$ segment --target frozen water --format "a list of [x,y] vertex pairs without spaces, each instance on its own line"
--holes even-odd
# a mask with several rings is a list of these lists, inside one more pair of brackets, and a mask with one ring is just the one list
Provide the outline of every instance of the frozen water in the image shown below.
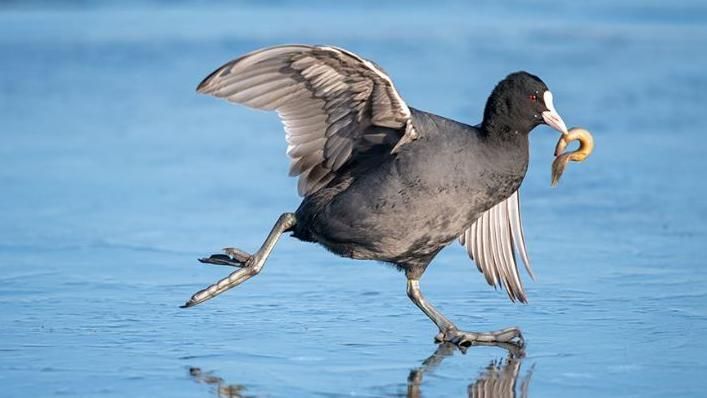
[[[218,393],[247,396],[462,396],[503,371],[517,375],[516,391],[535,397],[700,397],[707,387],[707,275],[703,253],[707,240],[703,135],[707,130],[707,4],[701,1],[503,2],[399,2],[308,3],[284,0],[267,6],[259,2],[69,2],[6,2],[0,5],[0,311],[0,382],[3,396],[214,396]],[[243,109],[193,92],[201,78],[229,59],[259,47],[290,42],[325,43],[346,47],[383,65],[410,105],[470,123],[479,121],[484,102],[493,85],[511,71],[524,69],[541,76],[554,92],[556,105],[568,124],[588,127],[595,135],[596,151],[586,163],[570,165],[557,190],[548,186],[556,133],[543,126],[532,133],[532,164],[522,190],[526,237],[538,280],[527,281],[530,305],[512,305],[503,292],[490,289],[458,244],[443,251],[421,281],[427,297],[462,327],[479,330],[519,325],[529,342],[523,361],[507,360],[503,349],[482,347],[435,356],[427,373],[416,372],[435,350],[433,324],[406,299],[403,276],[385,265],[341,259],[314,245],[283,238],[261,275],[216,299],[187,311],[178,308],[192,293],[226,274],[230,270],[198,264],[195,259],[229,245],[255,250],[280,213],[297,207],[296,180],[287,177],[286,145],[276,115]]]

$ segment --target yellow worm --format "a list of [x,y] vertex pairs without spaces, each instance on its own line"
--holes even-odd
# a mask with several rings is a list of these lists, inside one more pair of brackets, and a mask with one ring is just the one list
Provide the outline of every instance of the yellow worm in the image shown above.
[[[593,138],[590,132],[586,129],[574,127],[570,129],[567,134],[563,134],[560,138],[556,146],[555,153],[556,158],[553,162],[552,167],[552,186],[556,186],[569,161],[580,162],[586,159],[592,153],[594,146]],[[578,149],[574,151],[566,153],[562,153],[571,141],[579,141],[580,145]]]

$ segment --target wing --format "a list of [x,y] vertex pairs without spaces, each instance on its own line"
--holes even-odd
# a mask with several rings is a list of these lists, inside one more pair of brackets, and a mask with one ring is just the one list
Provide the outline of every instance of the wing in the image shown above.
[[[198,86],[197,91],[219,97],[254,108],[277,111],[284,125],[288,147],[287,154],[291,159],[290,176],[299,175],[298,192],[302,196],[315,192],[333,179],[336,172],[354,156],[365,135],[371,133],[371,126],[384,127],[398,135],[395,140],[399,145],[417,137],[411,122],[411,113],[386,74],[373,63],[343,49],[325,46],[285,45],[258,50],[228,63],[213,72]],[[368,137],[372,141],[381,141],[380,137]]]
[[520,214],[520,204],[518,190],[509,197],[482,214],[459,238],[461,244],[465,246],[470,258],[476,262],[479,271],[483,273],[488,283],[493,286],[504,286],[512,301],[527,302],[526,294],[520,276],[515,254],[519,254],[529,275],[534,278],[526,248]]

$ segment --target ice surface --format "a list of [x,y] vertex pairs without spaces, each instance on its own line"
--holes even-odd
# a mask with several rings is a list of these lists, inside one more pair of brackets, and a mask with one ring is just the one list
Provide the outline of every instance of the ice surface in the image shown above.
[[[597,147],[588,162],[570,167],[557,190],[548,187],[555,133],[545,126],[532,132],[532,164],[522,190],[526,236],[538,281],[527,281],[530,305],[512,305],[503,292],[491,290],[457,244],[438,256],[421,282],[427,297],[461,326],[475,331],[519,325],[528,340],[527,356],[520,365],[517,389],[525,377],[533,397],[698,397],[707,394],[707,270],[703,253],[707,241],[704,137],[707,131],[707,7],[702,1],[494,2],[342,2],[307,5],[287,0],[268,5],[258,2],[11,2],[0,5],[0,305],[0,381],[3,396],[214,396],[219,384],[206,384],[204,375],[221,378],[244,396],[406,396],[409,372],[435,351],[433,324],[407,300],[403,276],[385,265],[341,259],[314,245],[284,238],[260,276],[212,301],[187,311],[178,308],[192,293],[226,274],[227,269],[199,264],[196,259],[230,245],[255,250],[280,213],[297,207],[296,180],[287,177],[286,143],[276,115],[239,108],[193,92],[198,81],[230,58],[260,47],[288,42],[325,43],[346,47],[384,66],[410,105],[470,123],[478,122],[486,97],[496,82],[512,71],[524,69],[541,76],[555,93],[555,104],[569,126],[584,126],[593,132]],[[427,397],[464,396],[492,361],[504,364],[505,352],[497,348],[477,347],[462,355],[458,351],[425,375],[418,389]],[[189,368],[201,368],[200,378],[190,375]]]

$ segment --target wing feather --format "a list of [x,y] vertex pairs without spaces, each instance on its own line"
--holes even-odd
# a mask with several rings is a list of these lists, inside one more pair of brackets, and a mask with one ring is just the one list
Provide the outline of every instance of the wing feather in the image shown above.
[[291,162],[289,173],[290,176],[295,176],[299,175],[324,161],[323,150],[318,150],[314,152],[302,157],[293,159]]
[[535,278],[528,255],[522,225],[520,213],[520,198],[517,190],[506,202],[508,210],[512,242],[517,252],[519,252],[527,272],[533,279]]
[[494,287],[504,287],[512,301],[527,302],[527,296],[521,279],[516,257],[520,257],[529,275],[534,278],[527,252],[520,214],[520,203],[518,190],[506,199],[485,212],[460,236],[460,242],[464,245],[469,256],[476,264],[478,269],[482,272],[487,282]]
[[[301,195],[311,194],[333,179],[337,171],[355,155],[357,146],[365,139],[365,133],[370,126],[388,127],[397,133],[396,142],[403,143],[401,139],[408,135],[416,137],[410,120],[411,112],[398,93],[389,77],[377,65],[343,49],[327,46],[285,45],[256,51],[223,65],[207,77],[197,88],[199,92],[209,94],[254,108],[277,111],[284,125],[288,147],[287,152],[291,159],[290,175],[299,175],[298,190]],[[366,141],[361,147],[370,147]],[[386,139],[379,142],[390,142]]]

